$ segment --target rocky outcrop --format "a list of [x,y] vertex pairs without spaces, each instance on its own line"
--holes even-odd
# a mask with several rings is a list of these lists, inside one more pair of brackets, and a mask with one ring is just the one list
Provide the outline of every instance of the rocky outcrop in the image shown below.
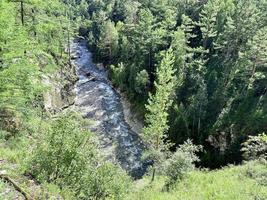
[[43,94],[44,102],[44,108],[46,112],[52,113],[56,113],[74,104],[75,95],[74,88],[77,78],[75,70],[73,66],[68,64],[65,65],[65,66],[61,68],[61,70],[49,76],[45,75],[43,77],[43,82],[44,84],[47,88],[46,92]]
[[123,108],[124,116],[125,116],[125,120],[130,126],[133,131],[139,134],[141,134],[142,130],[144,126],[143,120],[139,115],[133,108],[132,104],[131,103],[126,96],[126,95],[118,90],[117,91],[120,95],[121,96],[121,100]]

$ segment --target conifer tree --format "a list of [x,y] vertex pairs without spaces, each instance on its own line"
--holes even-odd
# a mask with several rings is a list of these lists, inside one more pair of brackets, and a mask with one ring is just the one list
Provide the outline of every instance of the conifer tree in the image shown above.
[[109,20],[105,22],[100,33],[98,46],[100,53],[101,57],[109,63],[112,63],[112,61],[117,52],[118,48],[118,33],[114,24],[114,23]]
[[144,66],[145,64],[150,71],[151,69],[152,63],[153,49],[154,29],[155,31],[154,26],[155,20],[153,15],[149,9],[141,9],[138,14],[139,19],[134,31],[134,34],[130,33],[131,35],[130,37],[134,44],[134,48],[136,49],[136,53],[143,62],[143,60],[145,61]]
[[175,74],[174,76],[175,71],[173,66],[174,60],[173,50],[169,48],[169,50],[163,53],[163,58],[157,69],[156,75],[157,79],[154,84],[155,84],[155,95],[150,94],[148,102],[146,106],[147,111],[146,118],[146,125],[143,131],[145,140],[150,146],[152,150],[153,159],[154,163],[152,179],[153,182],[155,176],[156,166],[160,163],[163,151],[166,150],[164,142],[165,134],[168,129],[168,111],[172,103],[173,94],[174,90],[175,82]]

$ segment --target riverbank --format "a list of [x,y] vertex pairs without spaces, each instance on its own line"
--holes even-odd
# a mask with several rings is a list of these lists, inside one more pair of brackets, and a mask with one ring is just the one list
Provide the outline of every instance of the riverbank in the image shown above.
[[118,88],[115,88],[118,93],[119,93],[121,97],[121,101],[123,106],[123,110],[126,122],[128,123],[133,131],[139,134],[141,134],[143,129],[144,125],[143,121],[138,117],[138,113],[134,111],[131,103],[128,99],[125,93],[121,92]]

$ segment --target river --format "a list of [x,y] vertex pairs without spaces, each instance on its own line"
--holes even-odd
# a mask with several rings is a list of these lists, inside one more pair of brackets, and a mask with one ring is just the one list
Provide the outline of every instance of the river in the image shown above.
[[137,133],[133,131],[125,119],[120,95],[113,87],[111,83],[108,79],[107,72],[103,69],[98,68],[96,64],[93,63],[91,53],[87,47],[86,42],[82,40],[75,40],[71,45],[72,61],[76,68],[76,72],[78,76],[79,80],[76,84],[75,89],[76,93],[75,106],[84,117],[94,121],[90,128],[96,135],[98,139],[101,152],[105,158],[116,164],[118,164],[132,176],[135,178],[139,178],[145,173],[148,163],[142,160],[142,154],[145,149],[141,139]]

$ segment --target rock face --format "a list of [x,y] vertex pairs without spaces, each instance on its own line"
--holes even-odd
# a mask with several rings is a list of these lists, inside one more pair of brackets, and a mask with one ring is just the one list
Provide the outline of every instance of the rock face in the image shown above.
[[55,113],[60,111],[74,104],[75,94],[74,90],[75,82],[77,81],[77,77],[75,73],[75,69],[67,64],[64,68],[62,68],[61,72],[56,73],[50,77],[46,76],[43,76],[42,80],[44,84],[47,88],[47,92],[45,92],[43,96],[44,100],[44,107],[45,111],[52,113]]
[[108,79],[106,71],[97,67],[97,65],[92,62],[92,55],[88,50],[84,41],[75,41],[71,46],[73,57],[77,58],[73,60],[79,79],[75,87],[76,93],[75,106],[83,116],[94,121],[91,130],[95,132],[99,139],[99,145],[104,157],[116,163],[117,163],[131,175],[136,178],[140,177],[145,173],[148,163],[142,160],[142,153],[145,149],[141,139],[136,132],[133,131],[125,119],[120,95],[114,89]]
[[132,107],[132,105],[123,92],[122,94],[119,90],[120,97],[121,95],[121,100],[123,107],[124,114],[126,122],[128,123],[133,131],[137,133],[141,133],[144,126],[143,119],[139,116],[140,114],[135,111]]

